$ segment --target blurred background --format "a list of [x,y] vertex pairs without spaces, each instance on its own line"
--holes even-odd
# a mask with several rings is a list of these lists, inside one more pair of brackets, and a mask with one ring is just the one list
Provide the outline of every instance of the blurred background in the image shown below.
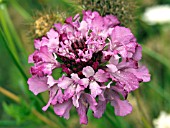
[[[28,55],[34,51],[33,44],[33,38],[35,37],[34,30],[31,25],[32,25],[37,17],[45,13],[47,14],[52,11],[55,13],[59,12],[63,13],[63,17],[75,14],[81,10],[77,4],[78,2],[71,3],[70,0],[29,0],[25,1],[21,0],[0,0],[0,76],[0,128],[35,128],[39,127],[44,128],[54,127],[55,128],[105,128],[146,128],[170,128],[170,52],[170,0],[131,0],[132,3],[135,4],[136,8],[132,9],[134,14],[134,19],[126,24],[124,23],[126,27],[130,27],[133,33],[136,37],[138,41],[143,47],[143,57],[141,63],[146,65],[149,69],[151,76],[151,81],[140,85],[142,86],[137,90],[129,95],[128,98],[133,107],[133,112],[129,115],[125,117],[116,117],[114,114],[114,109],[108,105],[105,113],[102,118],[98,119],[93,118],[91,110],[88,113],[89,121],[89,125],[79,125],[79,119],[75,110],[73,109],[69,120],[65,120],[57,116],[52,112],[52,108],[43,113],[41,109],[45,104],[41,99],[47,102],[48,96],[46,92],[37,97],[32,94],[28,89],[28,86],[26,82],[28,77],[30,77],[29,72],[30,64],[28,64]],[[166,124],[169,127],[165,127]]]

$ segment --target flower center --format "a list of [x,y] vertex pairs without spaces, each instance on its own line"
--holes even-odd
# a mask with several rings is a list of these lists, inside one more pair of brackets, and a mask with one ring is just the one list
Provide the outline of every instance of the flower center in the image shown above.
[[77,73],[81,79],[83,77],[82,70],[84,67],[89,66],[93,67],[94,70],[97,70],[99,66],[100,62],[101,63],[100,59],[101,61],[102,52],[100,51],[96,53],[93,53],[91,59],[90,59],[87,61],[82,61],[83,56],[81,56],[79,55],[79,51],[81,51],[85,54],[88,50],[87,44],[85,43],[86,41],[86,39],[84,38],[78,41],[76,40],[75,42],[71,44],[71,49],[70,47],[69,52],[75,55],[76,59],[76,60],[71,57],[70,58],[65,56],[59,55],[58,55],[62,61],[63,63],[61,65],[63,73],[64,71],[68,76],[72,73]]

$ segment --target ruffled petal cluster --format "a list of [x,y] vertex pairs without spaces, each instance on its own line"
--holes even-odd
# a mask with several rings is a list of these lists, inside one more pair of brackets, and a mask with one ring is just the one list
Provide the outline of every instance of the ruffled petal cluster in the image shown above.
[[[132,112],[132,107],[127,99],[128,94],[138,88],[140,82],[148,82],[150,79],[150,75],[147,68],[138,64],[142,56],[141,52],[142,50],[141,46],[137,43],[136,39],[129,29],[119,25],[120,23],[116,17],[112,15],[107,15],[103,17],[97,12],[83,11],[83,15],[81,18],[78,13],[74,18],[70,17],[66,19],[64,24],[58,23],[54,24],[54,27],[44,36],[35,40],[34,44],[36,49],[34,53],[29,56],[29,62],[34,64],[30,70],[32,77],[28,79],[29,89],[36,95],[45,91],[49,91],[49,102],[42,108],[45,112],[51,104],[52,105],[56,114],[67,119],[69,118],[69,112],[73,106],[75,107],[79,115],[81,124],[87,124],[88,122],[87,112],[90,108],[93,112],[95,118],[100,118],[106,109],[106,105],[110,102],[114,109],[116,115],[120,116],[124,116]],[[61,68],[63,73],[59,79],[55,79],[53,76],[53,70]]]

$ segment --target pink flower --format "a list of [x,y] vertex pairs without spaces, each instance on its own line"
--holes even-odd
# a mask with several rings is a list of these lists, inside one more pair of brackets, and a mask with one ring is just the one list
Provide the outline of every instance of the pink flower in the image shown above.
[[[75,107],[80,117],[80,124],[88,124],[88,119],[87,114],[88,108],[92,110],[95,118],[100,118],[106,109],[106,104],[110,102],[114,109],[116,115],[120,116],[124,116],[132,112],[132,107],[126,98],[130,92],[136,90],[139,86],[139,82],[148,82],[150,79],[150,75],[147,68],[144,66],[139,66],[138,62],[142,56],[141,52],[142,50],[141,46],[137,43],[136,39],[129,29],[124,27],[119,26],[120,23],[116,17],[112,15],[107,15],[103,17],[97,12],[83,11],[82,21],[78,13],[74,18],[70,17],[66,19],[64,24],[57,23],[46,35],[41,38],[35,40],[34,42],[36,50],[29,58],[29,62],[34,64],[30,70],[32,77],[28,79],[29,89],[36,95],[44,91],[49,91],[49,102],[42,108],[45,112],[51,104],[54,108],[54,112],[58,115],[67,119],[69,118],[69,112],[72,107]],[[55,80],[52,75],[53,71],[58,68],[61,68],[63,73],[60,78]],[[122,94],[123,99],[119,98]]]

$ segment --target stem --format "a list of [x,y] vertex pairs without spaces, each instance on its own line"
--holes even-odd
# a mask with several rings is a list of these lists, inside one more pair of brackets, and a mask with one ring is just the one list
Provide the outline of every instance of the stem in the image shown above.
[[[18,62],[16,58],[6,43],[4,43],[7,49],[10,54],[10,55],[16,66],[17,67],[24,78],[24,79],[26,82],[28,78],[26,74],[22,68],[20,62],[19,64],[19,60]],[[7,41],[4,34],[0,28],[0,34],[1,32],[3,42],[7,42]]]
[[18,103],[20,103],[20,98],[14,94],[5,89],[1,87],[0,88],[0,92],[11,99]]
[[15,43],[14,45],[13,40],[11,35],[11,31],[9,29],[9,23],[8,25],[9,22],[10,21],[5,18],[8,16],[8,11],[7,13],[6,7],[4,3],[3,3],[1,4],[0,5],[0,15],[1,19],[0,17],[1,28],[2,28],[1,32],[4,36],[5,38],[6,36],[6,42],[5,42],[8,46],[13,54],[17,62],[18,61],[19,63],[19,59],[16,48],[15,47]]
[[[13,43],[18,49],[21,54],[26,56],[27,54],[28,53],[24,50],[23,43],[21,41],[21,39],[20,39],[18,34],[16,30],[9,14],[8,11],[7,5],[8,3],[4,3],[0,4],[2,12],[1,11],[2,22],[3,20],[2,24],[3,23],[2,27],[5,31],[6,36],[8,34],[10,34],[10,38],[11,38]],[[10,3],[11,5],[14,1],[15,4],[15,0],[12,0]],[[22,11],[21,11],[19,12],[24,12]]]
[[[43,115],[33,108],[32,110],[31,110],[34,115],[38,117],[38,119],[39,119],[45,123],[49,126],[57,128],[59,128],[59,126],[57,126],[57,124],[45,117]],[[1,93],[13,100],[19,104],[21,104],[21,102],[20,98],[16,95],[1,87],[0,88],[0,93]]]
[[13,6],[20,15],[25,19],[29,21],[32,20],[31,16],[19,3],[15,0],[11,0],[9,3]]
[[142,121],[144,124],[145,128],[153,128],[152,124],[148,119],[142,107],[141,98],[139,91],[140,90],[136,90],[134,93],[136,97],[137,101],[136,99],[138,107],[140,111],[139,110],[142,120]]
[[145,46],[143,44],[142,46],[143,50],[142,50],[144,54],[145,54],[153,58],[164,65],[165,67],[166,65],[167,69],[169,69],[170,70],[169,62],[170,62],[168,59],[160,54],[156,53],[155,51],[151,50]]
[[106,113],[105,115],[104,115],[107,120],[109,120],[109,121],[113,126],[117,126],[115,127],[118,128],[116,123],[114,122],[113,121],[110,116]]

